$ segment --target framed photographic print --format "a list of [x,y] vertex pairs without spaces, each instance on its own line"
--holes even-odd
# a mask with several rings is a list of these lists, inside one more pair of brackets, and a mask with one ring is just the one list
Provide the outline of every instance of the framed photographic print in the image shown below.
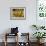
[[46,18],[46,0],[37,0],[37,14],[39,18]]
[[24,7],[11,7],[10,10],[10,19],[13,20],[22,20],[26,19],[26,8]]

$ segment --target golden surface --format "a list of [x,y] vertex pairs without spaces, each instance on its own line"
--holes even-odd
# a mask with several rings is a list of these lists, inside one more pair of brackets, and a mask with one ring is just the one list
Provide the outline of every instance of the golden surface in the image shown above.
[[11,12],[13,12],[12,15],[13,13],[13,17],[24,17],[24,9],[14,9],[16,10]]

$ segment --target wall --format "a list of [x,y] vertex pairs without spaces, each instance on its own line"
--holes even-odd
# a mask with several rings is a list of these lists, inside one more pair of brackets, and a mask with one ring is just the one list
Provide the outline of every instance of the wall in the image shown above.
[[[30,32],[30,36],[32,36],[32,32],[33,32],[30,26],[33,24],[36,24],[36,0],[26,0],[28,1],[24,0],[1,0],[0,3],[0,34],[4,34],[2,33],[7,32],[6,29],[13,27],[19,27],[19,32]],[[10,20],[10,8],[13,7],[26,7],[26,20]]]

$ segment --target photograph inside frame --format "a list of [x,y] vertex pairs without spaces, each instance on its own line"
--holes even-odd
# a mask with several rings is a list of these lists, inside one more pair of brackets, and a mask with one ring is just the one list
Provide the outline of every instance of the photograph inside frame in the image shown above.
[[25,7],[11,7],[10,14],[11,19],[25,19]]

